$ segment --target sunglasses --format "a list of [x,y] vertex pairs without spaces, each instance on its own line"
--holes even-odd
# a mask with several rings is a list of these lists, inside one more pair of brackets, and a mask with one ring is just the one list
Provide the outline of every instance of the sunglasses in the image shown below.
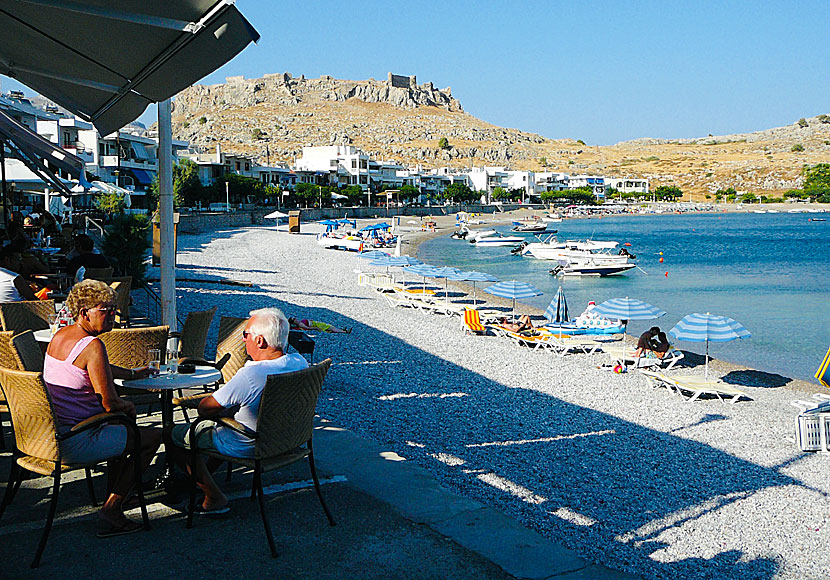
[[245,330],[243,330],[242,333],[242,339],[244,340],[251,336],[255,334]]
[[94,310],[102,312],[108,315],[116,314],[117,310],[118,309],[114,306],[111,306],[107,307],[101,307],[91,308],[87,310],[92,311]]

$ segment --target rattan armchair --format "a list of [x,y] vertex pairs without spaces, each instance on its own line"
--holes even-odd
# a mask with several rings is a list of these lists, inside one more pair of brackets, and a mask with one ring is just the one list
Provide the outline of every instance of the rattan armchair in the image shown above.
[[247,319],[243,318],[221,316],[220,321],[215,361],[208,361],[198,357],[185,357],[180,361],[200,365],[212,366],[222,372],[222,382],[227,383],[245,363],[248,357],[242,335]]
[[180,346],[180,352],[182,357],[200,358],[205,358],[205,351],[209,329],[218,307],[216,306],[208,310],[191,312],[188,314],[181,331]]
[[12,349],[12,353],[15,359],[17,369],[32,372],[43,372],[44,364],[44,355],[39,343],[36,340],[32,331],[28,330],[14,336],[10,341]]
[[28,330],[40,330],[49,328],[49,315],[55,315],[55,305],[54,300],[36,300],[34,301],[24,301],[0,303],[0,321],[3,330],[19,333]]
[[[192,466],[200,453],[219,460],[242,465],[253,470],[252,497],[257,497],[265,531],[272,556],[277,557],[276,547],[266,513],[262,483],[262,474],[288,465],[304,458],[308,459],[310,470],[316,493],[330,525],[334,526],[335,522],[323,498],[314,462],[313,445],[313,422],[317,401],[326,375],[332,361],[327,359],[304,370],[269,376],[261,396],[256,432],[230,418],[224,417],[200,418],[190,425],[191,457]],[[245,458],[227,456],[212,450],[199,450],[195,431],[198,424],[206,420],[211,420],[255,440],[254,458]],[[196,483],[193,477],[192,482],[186,527],[192,527],[196,495]]]
[[132,280],[132,276],[125,276],[116,278],[108,277],[102,280],[115,290],[116,295],[114,301],[116,308],[116,315],[115,322],[120,327],[130,327],[130,310],[131,300]]
[[40,373],[6,369],[0,369],[0,383],[7,399],[12,419],[16,443],[10,476],[0,508],[0,518],[20,487],[26,471],[53,478],[51,499],[46,523],[31,567],[37,567],[45,547],[56,511],[62,474],[71,470],[86,469],[89,491],[95,505],[90,474],[90,467],[107,460],[119,457],[105,457],[93,463],[79,464],[65,464],[61,457],[61,442],[104,423],[119,423],[133,431],[135,442],[131,454],[135,464],[135,487],[140,503],[144,527],[149,530],[149,522],[141,484],[141,448],[140,433],[134,420],[121,413],[103,413],[92,417],[80,423],[64,434],[58,432],[54,412],[49,394]]
[[[148,349],[160,349],[162,359],[165,357],[169,326],[157,326],[155,327],[128,328],[114,329],[98,336],[106,347],[108,358],[111,364],[127,368],[142,367],[148,364]],[[123,395],[136,405],[152,405],[160,401],[160,393],[126,387],[118,387],[118,393]]]
[[[17,361],[10,341],[15,332],[11,331],[0,331],[0,367],[9,369],[18,370]],[[2,415],[10,413],[1,388],[0,391],[0,450],[5,450],[5,435],[2,431]]]
[[110,267],[105,267],[101,268],[85,268],[84,279],[105,280],[110,278],[113,276],[114,268]]

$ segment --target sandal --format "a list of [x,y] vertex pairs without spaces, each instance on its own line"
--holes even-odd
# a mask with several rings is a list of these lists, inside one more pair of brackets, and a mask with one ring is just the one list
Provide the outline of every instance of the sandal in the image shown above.
[[194,507],[194,514],[209,517],[213,517],[218,516],[229,513],[230,509],[229,504],[218,508],[208,509],[204,508],[203,503],[197,503]]
[[143,525],[128,519],[127,521],[119,525],[113,525],[111,524],[107,527],[98,531],[96,535],[99,538],[106,538],[129,534],[137,532],[143,529]]

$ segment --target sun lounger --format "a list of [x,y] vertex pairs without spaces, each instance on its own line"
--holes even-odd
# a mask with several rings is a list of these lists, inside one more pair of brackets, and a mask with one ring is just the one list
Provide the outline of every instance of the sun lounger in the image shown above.
[[603,349],[610,357],[614,364],[632,364],[636,369],[649,368],[661,368],[666,371],[671,370],[678,362],[684,358],[683,352],[675,349],[670,349],[662,358],[646,356],[635,357],[636,349],[624,346],[606,346]]
[[565,338],[560,338],[550,333],[519,333],[513,332],[503,329],[507,337],[522,345],[528,346],[535,349],[549,349],[562,356],[564,356],[571,352],[582,352],[586,354],[594,354],[602,345],[594,340],[567,337]]
[[467,308],[464,312],[462,327],[465,333],[476,334],[486,334],[487,329],[481,322],[479,311]]
[[750,399],[748,395],[730,385],[718,380],[707,380],[699,376],[668,375],[655,371],[641,370],[642,374],[653,384],[666,387],[685,398],[689,402],[696,400],[702,395],[711,395],[716,397],[722,402],[736,403],[742,396]]

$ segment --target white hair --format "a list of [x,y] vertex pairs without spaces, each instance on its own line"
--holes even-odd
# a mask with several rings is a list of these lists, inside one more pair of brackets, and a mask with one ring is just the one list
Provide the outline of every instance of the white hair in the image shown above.
[[248,330],[251,334],[262,336],[270,347],[277,348],[283,352],[286,350],[290,327],[287,319],[283,312],[276,308],[265,308],[256,310],[250,312],[251,322]]

